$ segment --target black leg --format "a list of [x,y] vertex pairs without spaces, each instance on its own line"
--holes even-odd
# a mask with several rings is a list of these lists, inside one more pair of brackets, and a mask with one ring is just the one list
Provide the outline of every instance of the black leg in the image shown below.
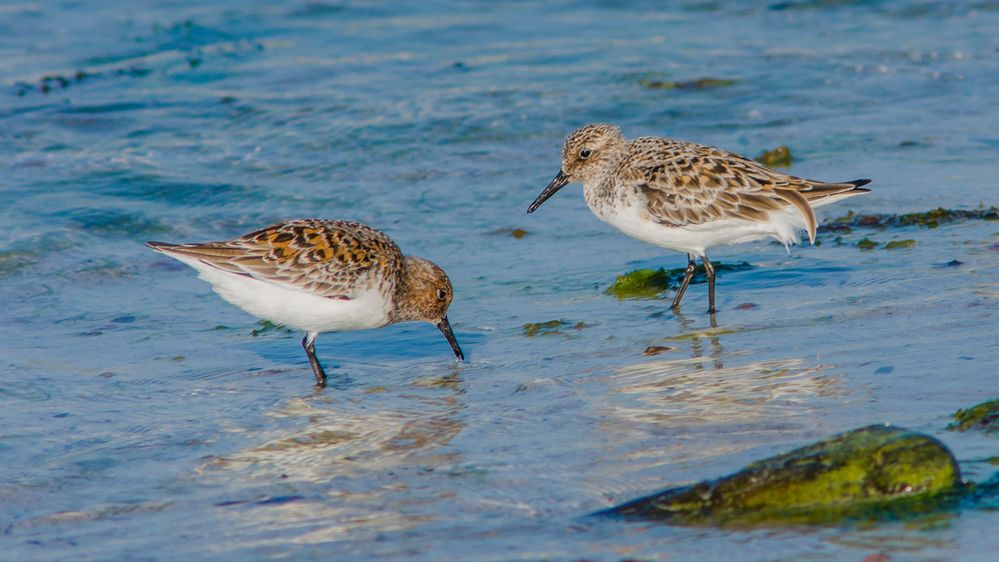
[[679,308],[680,302],[692,279],[696,267],[695,258],[692,254],[688,254],[688,265],[686,269],[684,278],[670,307],[674,309]]
[[702,261],[704,265],[709,285],[708,289],[709,297],[709,308],[708,312],[713,314],[716,310],[715,305],[715,270],[713,265],[708,259],[706,255],[702,255]]
[[316,379],[316,386],[321,388],[326,386],[327,378],[325,373],[315,353],[314,341],[318,333],[309,333],[303,338],[302,345],[305,350]]

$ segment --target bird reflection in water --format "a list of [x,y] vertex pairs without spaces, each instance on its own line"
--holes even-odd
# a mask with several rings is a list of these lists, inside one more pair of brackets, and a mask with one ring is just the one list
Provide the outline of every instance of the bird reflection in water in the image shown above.
[[[238,496],[218,505],[232,522],[233,540],[258,542],[261,523],[283,537],[276,542],[316,543],[414,528],[427,522],[448,498],[440,497],[441,486],[428,486],[427,479],[450,478],[448,474],[462,463],[459,452],[448,445],[464,428],[460,367],[452,367],[449,371],[392,388],[377,386],[350,389],[289,400],[270,413],[272,430],[263,432],[255,426],[230,431],[245,433],[247,440],[263,444],[210,460],[199,469],[200,475]],[[411,478],[400,478],[401,473],[418,471],[422,485],[413,487]]]
[[[688,317],[681,313],[679,309],[675,309],[672,314],[682,328],[682,334],[675,339],[688,339],[691,343],[692,359],[704,359],[704,339],[708,340],[711,349],[709,357],[715,370],[724,368],[722,356],[724,350],[719,337],[725,330],[720,330],[715,313],[709,314],[710,328],[706,330],[702,329],[698,330],[693,327],[695,320]],[[698,362],[693,365],[693,369],[704,370],[704,362]]]

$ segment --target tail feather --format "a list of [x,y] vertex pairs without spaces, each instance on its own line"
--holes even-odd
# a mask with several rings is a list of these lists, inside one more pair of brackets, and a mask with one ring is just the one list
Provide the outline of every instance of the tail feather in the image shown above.
[[803,195],[810,199],[854,191],[860,193],[869,192],[869,189],[862,189],[861,187],[872,182],[868,179],[859,179],[851,181],[838,183],[809,181],[809,189],[802,190]]
[[176,244],[152,241],[148,241],[146,245],[154,250],[169,255],[182,255],[204,260],[221,259],[237,257],[245,252],[241,249],[219,243],[183,244]]
[[159,252],[167,251],[169,248],[177,246],[176,244],[154,241],[147,241],[146,244],[149,248]]
[[833,202],[840,199],[871,192],[861,186],[871,183],[871,179],[858,179],[846,182],[835,183],[806,180],[808,187],[800,186],[796,189],[775,189],[775,194],[789,204],[797,208],[803,217],[810,242],[814,244],[817,227],[817,223],[813,208]]

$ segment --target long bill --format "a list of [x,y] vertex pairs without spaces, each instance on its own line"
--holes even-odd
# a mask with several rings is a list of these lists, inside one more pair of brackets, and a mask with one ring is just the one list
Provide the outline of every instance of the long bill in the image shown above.
[[443,319],[435,324],[437,328],[441,331],[450,345],[456,356],[460,360],[464,360],[464,356],[450,325],[448,318],[445,315]]
[[528,214],[532,213],[548,199],[570,182],[569,178],[561,168],[555,177],[528,208],[527,212]]

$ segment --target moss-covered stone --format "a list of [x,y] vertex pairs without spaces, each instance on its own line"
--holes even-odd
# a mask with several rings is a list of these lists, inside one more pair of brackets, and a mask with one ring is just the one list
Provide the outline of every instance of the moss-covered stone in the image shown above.
[[[685,274],[686,268],[675,268],[667,270],[661,268],[657,269],[641,269],[632,271],[617,277],[612,284],[603,293],[620,298],[655,298],[681,282]],[[719,262],[713,263],[716,273],[734,271],[742,271],[752,269],[752,265],[745,261],[732,264]],[[702,263],[696,267],[691,283],[697,284],[706,282],[706,273]]]
[[953,415],[955,422],[949,425],[947,429],[959,431],[966,431],[972,429],[982,429],[987,432],[995,432],[999,431],[999,399],[996,399],[978,404],[970,408],[957,410]]
[[737,473],[715,480],[671,489],[618,506],[599,514],[651,519],[679,525],[740,525],[806,523],[833,523],[859,518],[897,517],[914,511],[923,512],[938,509],[940,501],[951,501],[962,488],[959,469],[950,451],[934,438],[899,428],[874,425],[838,435],[823,441],[751,464]]
[[649,89],[664,90],[702,90],[726,87],[732,86],[738,84],[738,80],[705,77],[699,79],[687,81],[672,81],[644,79],[639,82],[642,86]]
[[791,165],[793,158],[789,147],[783,145],[771,150],[762,152],[756,159],[759,162],[771,167],[788,167]]
[[905,249],[915,247],[916,241],[912,239],[906,239],[904,240],[898,240],[890,241],[885,245],[884,249],[888,250],[901,249]]

